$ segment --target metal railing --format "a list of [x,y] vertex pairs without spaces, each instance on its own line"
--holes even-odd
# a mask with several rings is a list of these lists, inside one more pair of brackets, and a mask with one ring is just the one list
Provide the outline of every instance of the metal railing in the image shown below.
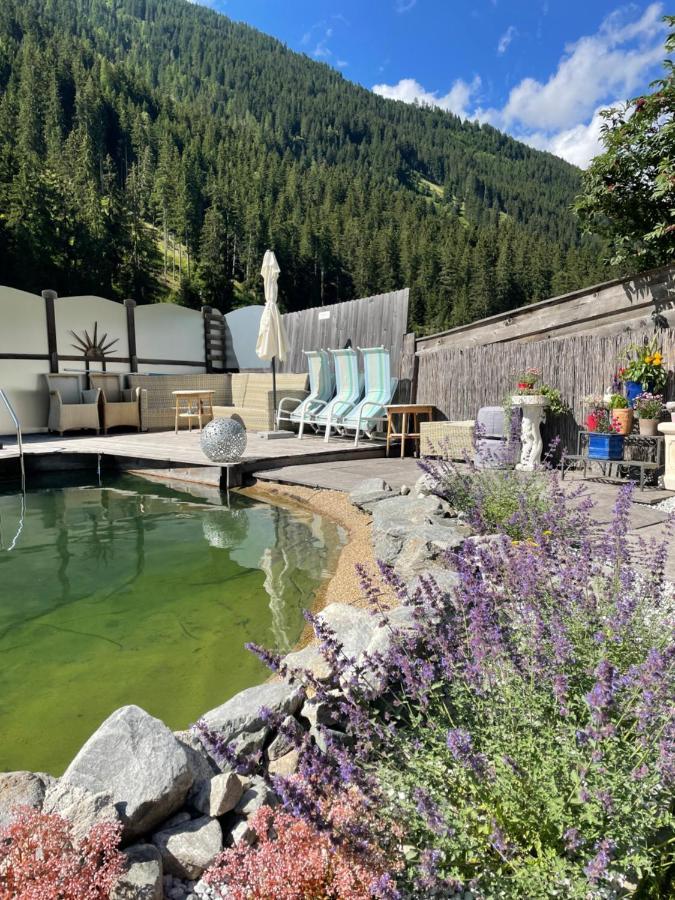
[[15,411],[4,389],[0,388],[0,397],[3,401],[13,422],[16,432],[21,474],[21,486],[22,492],[25,492],[25,471],[22,435],[20,423]]

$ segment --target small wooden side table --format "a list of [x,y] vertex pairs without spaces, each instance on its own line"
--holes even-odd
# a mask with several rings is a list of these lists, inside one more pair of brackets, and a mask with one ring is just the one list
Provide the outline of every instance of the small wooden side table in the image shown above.
[[208,416],[213,419],[213,408],[212,401],[215,390],[179,390],[171,392],[175,399],[175,433],[178,433],[179,419],[188,419],[188,430],[191,431],[192,419],[197,418],[199,430],[202,431],[202,418]]
[[[432,421],[435,409],[434,405],[414,404],[394,404],[386,407],[387,417],[387,427],[386,452],[388,457],[391,438],[401,438],[401,458],[405,457],[405,444],[408,437],[419,443],[420,432],[419,425],[419,416],[426,416],[428,421]],[[394,416],[401,416],[401,429],[399,433],[394,430]],[[413,430],[408,429],[412,419]]]

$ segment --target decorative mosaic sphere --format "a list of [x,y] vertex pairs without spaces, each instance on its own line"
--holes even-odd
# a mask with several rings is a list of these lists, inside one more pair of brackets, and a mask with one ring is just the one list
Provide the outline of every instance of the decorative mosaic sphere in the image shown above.
[[246,430],[242,423],[232,418],[217,418],[209,422],[202,431],[201,446],[204,453],[212,461],[218,463],[229,463],[234,462],[242,456],[247,444]]

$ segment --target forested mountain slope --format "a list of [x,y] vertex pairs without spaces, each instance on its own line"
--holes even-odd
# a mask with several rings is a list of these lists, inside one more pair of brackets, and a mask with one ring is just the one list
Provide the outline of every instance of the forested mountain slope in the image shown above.
[[430,329],[456,324],[602,279],[606,274],[597,242],[582,242],[569,207],[580,183],[578,170],[551,155],[535,151],[487,126],[464,122],[450,114],[386,100],[349,82],[333,69],[288,50],[280,42],[185,0],[2,0],[0,7],[0,281],[35,291],[47,285],[67,294],[91,292],[146,301],[170,298],[193,305],[207,301],[225,310],[259,288],[258,268],[265,247],[274,247],[282,267],[281,302],[289,310],[410,285],[413,324]]

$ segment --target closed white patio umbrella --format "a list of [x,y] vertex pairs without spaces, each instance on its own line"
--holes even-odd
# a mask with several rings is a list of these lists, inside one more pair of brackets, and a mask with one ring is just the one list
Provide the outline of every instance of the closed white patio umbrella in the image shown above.
[[279,268],[277,260],[272,250],[266,250],[261,269],[261,275],[264,281],[265,305],[261,318],[256,347],[256,353],[259,358],[265,360],[271,360],[273,380],[273,400],[275,419],[277,410],[276,381],[276,358],[283,362],[287,358],[288,347],[287,338],[280,313],[277,305]]

